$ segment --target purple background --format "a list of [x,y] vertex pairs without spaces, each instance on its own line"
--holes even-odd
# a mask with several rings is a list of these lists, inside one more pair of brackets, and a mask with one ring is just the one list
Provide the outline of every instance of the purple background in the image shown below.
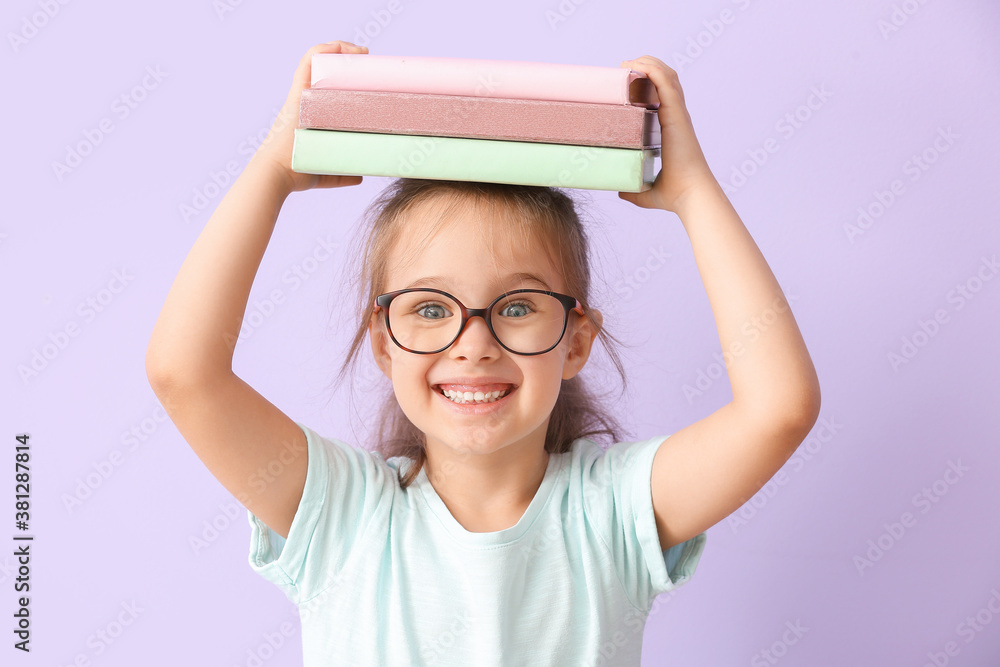
[[[21,431],[32,434],[32,654],[12,650],[13,547],[0,547],[0,592],[5,664],[202,665],[301,665],[298,615],[279,590],[249,570],[246,514],[203,466],[161,411],[144,375],[144,353],[153,324],[182,261],[221,197],[212,180],[232,160],[240,170],[286,96],[295,66],[310,45],[339,38],[368,44],[372,53],[547,61],[612,66],[645,53],[677,69],[699,138],[712,166],[785,291],[819,373],[823,399],[820,422],[784,470],[734,516],[712,528],[696,576],[678,591],[661,597],[646,626],[643,665],[1000,665],[1000,568],[997,341],[1000,281],[987,262],[1000,252],[998,189],[1000,6],[988,1],[800,3],[756,0],[698,3],[572,2],[297,2],[69,3],[17,0],[4,5],[5,214],[0,225],[0,275],[4,286],[2,438],[10,444],[2,478],[0,541],[13,545],[13,437]],[[676,431],[731,401],[714,321],[685,232],[673,214],[639,209],[607,192],[592,192],[598,299],[609,325],[635,346],[626,355],[632,389],[620,408],[635,439]],[[354,316],[337,311],[345,246],[363,208],[390,179],[367,177],[360,187],[295,194],[286,203],[251,294],[248,316],[276,288],[286,299],[236,348],[235,371],[288,415],[327,435],[361,443],[367,435],[341,394],[325,388],[344,351]],[[72,146],[97,143],[68,174],[53,170]],[[300,285],[285,278],[296,266],[312,270]],[[871,222],[852,235],[861,208],[871,211]],[[321,255],[319,238],[339,245],[332,256]],[[200,202],[205,209],[185,218],[180,209]],[[685,396],[702,373],[703,394]],[[36,355],[37,374],[21,377]],[[78,489],[90,495],[67,507]]]

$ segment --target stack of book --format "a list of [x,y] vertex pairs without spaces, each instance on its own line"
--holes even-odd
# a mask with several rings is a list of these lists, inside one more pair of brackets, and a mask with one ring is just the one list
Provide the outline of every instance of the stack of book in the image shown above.
[[530,62],[356,54],[319,54],[312,56],[311,86],[301,91],[299,125],[295,130],[292,170],[303,173],[425,178],[632,192],[647,190],[655,177],[654,160],[661,154],[656,89],[644,73],[624,68]]

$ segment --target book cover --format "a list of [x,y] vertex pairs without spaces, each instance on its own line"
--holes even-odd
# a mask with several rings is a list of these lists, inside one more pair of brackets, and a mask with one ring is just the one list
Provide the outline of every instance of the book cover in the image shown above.
[[434,57],[416,57],[362,54],[326,54],[313,54],[311,61],[311,87],[338,89],[541,100],[606,104],[633,105],[649,108],[658,108],[655,87],[645,74],[628,68],[537,62]]
[[660,146],[660,130],[656,111],[629,105],[597,104],[460,96],[308,88],[301,92],[299,125],[306,128],[417,135],[443,136],[632,148],[655,148]]
[[660,149],[632,149],[465,138],[368,133],[302,128],[296,128],[294,137],[292,161],[292,170],[303,173],[357,175],[472,181],[587,189],[639,192],[650,188],[655,175],[655,158],[660,156]]

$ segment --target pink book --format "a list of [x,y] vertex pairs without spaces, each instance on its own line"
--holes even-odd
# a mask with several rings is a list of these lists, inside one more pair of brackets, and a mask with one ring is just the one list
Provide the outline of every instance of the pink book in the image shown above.
[[299,125],[306,128],[399,134],[460,137],[642,149],[660,147],[660,131],[656,111],[630,105],[596,104],[531,100],[309,88],[301,92]]
[[656,109],[659,103],[654,86],[645,74],[628,68],[534,62],[435,57],[414,57],[364,54],[314,54],[311,61],[311,84],[313,88],[394,92],[515,99],[524,99],[637,106]]

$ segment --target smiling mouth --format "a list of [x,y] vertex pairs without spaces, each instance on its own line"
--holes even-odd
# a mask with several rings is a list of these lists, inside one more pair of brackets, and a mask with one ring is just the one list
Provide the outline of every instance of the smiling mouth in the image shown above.
[[495,402],[503,398],[508,395],[518,387],[511,385],[503,389],[486,392],[479,391],[444,390],[439,386],[434,387],[437,392],[457,404],[483,404]]

